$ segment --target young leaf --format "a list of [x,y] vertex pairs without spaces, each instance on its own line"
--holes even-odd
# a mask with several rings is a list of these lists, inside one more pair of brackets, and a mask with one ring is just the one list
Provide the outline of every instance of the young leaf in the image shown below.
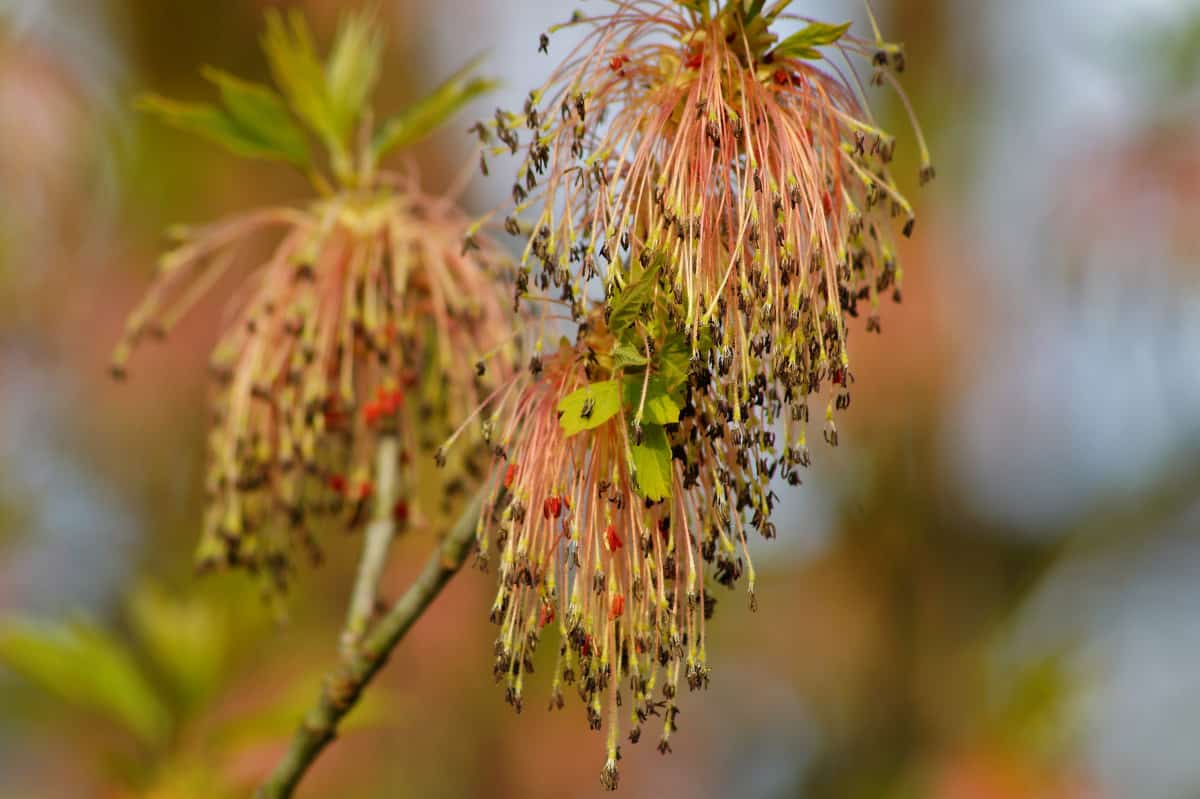
[[143,585],[130,597],[129,620],[141,646],[162,675],[168,680],[174,693],[188,709],[199,707],[214,694],[219,684],[228,650],[229,632],[224,618],[209,605],[198,599],[180,600],[169,597],[154,587]]
[[128,651],[100,628],[81,623],[66,625],[45,625],[22,621],[0,621],[0,663],[59,699],[85,710],[100,713],[149,744],[160,744],[169,732],[171,720],[167,709]]
[[658,277],[662,262],[656,258],[638,277],[627,283],[623,290],[613,296],[610,301],[609,329],[619,338],[627,331],[632,328],[636,320],[642,317],[642,307],[652,301],[658,282]]
[[415,142],[431,132],[475,97],[492,90],[499,84],[495,81],[471,76],[482,59],[477,57],[459,70],[427,96],[386,121],[377,132],[371,145],[371,160],[376,164],[389,153],[396,149]]
[[680,403],[672,395],[671,388],[662,376],[655,374],[646,381],[644,375],[626,375],[624,382],[624,400],[627,416],[634,419],[642,398],[643,386],[645,386],[645,399],[642,422],[660,425],[678,423],[681,409]]
[[613,352],[614,368],[619,369],[645,366],[648,362],[644,353],[633,346],[629,344],[622,343],[617,346]]
[[665,432],[661,426],[652,424],[643,425],[642,443],[632,446],[632,463],[634,478],[640,494],[653,502],[668,498],[671,494],[672,478],[672,453]]
[[274,77],[295,113],[332,148],[344,146],[343,136],[337,115],[330,101],[326,74],[317,53],[311,32],[300,10],[292,10],[285,18],[276,8],[266,11],[266,28],[262,44]]
[[692,351],[690,340],[687,334],[682,332],[671,332],[667,337],[663,345],[658,348],[655,358],[656,372],[662,376],[671,391],[675,391],[687,381],[690,370],[690,362]]
[[343,17],[326,68],[326,86],[335,126],[343,139],[350,134],[378,80],[382,64],[383,40],[372,17],[365,13],[352,14]]
[[247,134],[280,154],[285,159],[303,168],[309,164],[308,144],[303,131],[292,119],[282,98],[267,86],[241,79],[217,69],[206,66],[202,74],[218,87],[228,114],[239,128]]
[[155,95],[148,95],[139,99],[137,107],[175,128],[204,137],[238,155],[246,157],[279,160],[291,160],[294,154],[272,142],[266,141],[240,124],[230,114],[211,104],[179,102]]
[[772,52],[775,56],[810,59],[819,59],[822,55],[815,48],[835,43],[847,32],[852,23],[848,22],[838,25],[816,22],[812,22],[803,29],[786,38],[776,46]]
[[566,435],[571,436],[585,430],[593,429],[608,421],[620,411],[621,397],[620,383],[616,380],[609,380],[590,384],[574,392],[560,400],[557,409],[560,416],[560,424]]

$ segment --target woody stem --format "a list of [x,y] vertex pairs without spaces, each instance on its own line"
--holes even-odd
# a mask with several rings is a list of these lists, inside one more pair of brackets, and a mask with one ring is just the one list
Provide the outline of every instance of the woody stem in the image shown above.
[[342,656],[350,656],[365,634],[375,611],[379,585],[395,530],[394,512],[397,490],[398,439],[394,432],[381,436],[377,449],[375,510],[374,515],[365,532],[363,550],[349,608],[348,616],[341,640]]
[[335,739],[338,724],[353,708],[364,689],[383,666],[392,651],[466,560],[475,536],[482,496],[477,496],[469,505],[438,547],[432,552],[422,571],[407,591],[391,608],[359,645],[342,655],[341,662],[326,678],[319,698],[300,724],[284,757],[255,794],[256,799],[284,799],[291,796],[303,776],[326,746]]

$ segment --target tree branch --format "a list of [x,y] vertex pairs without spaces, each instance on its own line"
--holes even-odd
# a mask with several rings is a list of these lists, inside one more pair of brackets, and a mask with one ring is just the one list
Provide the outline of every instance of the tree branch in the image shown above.
[[398,438],[394,433],[382,436],[378,446],[376,472],[376,498],[374,515],[365,532],[363,548],[346,623],[341,640],[342,657],[350,658],[366,633],[374,613],[378,596],[378,586],[387,560],[387,556],[395,531],[394,507],[396,502],[397,484]]
[[318,703],[309,711],[294,736],[288,752],[256,794],[256,799],[283,799],[291,796],[301,778],[325,747],[335,738],[338,724],[350,711],[369,682],[385,663],[390,653],[450,579],[463,565],[473,543],[482,498],[482,494],[474,499],[445,538],[432,554],[417,579],[359,646],[343,654],[342,662],[326,679]]

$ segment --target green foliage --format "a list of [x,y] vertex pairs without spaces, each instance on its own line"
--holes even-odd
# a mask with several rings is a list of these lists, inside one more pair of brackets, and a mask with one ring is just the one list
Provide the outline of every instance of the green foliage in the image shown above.
[[662,264],[661,259],[655,259],[639,275],[628,282],[621,291],[615,293],[609,302],[610,313],[608,321],[609,329],[620,341],[626,341],[633,330],[637,320],[644,317],[643,308],[653,301],[657,287]]
[[344,134],[340,119],[331,100],[326,72],[317,53],[312,34],[301,11],[293,9],[285,16],[277,10],[269,9],[266,15],[266,29],[262,44],[276,82],[284,92],[293,111],[332,148],[341,147]]
[[815,48],[834,44],[843,37],[853,23],[848,22],[837,25],[818,22],[812,22],[803,29],[782,40],[772,51],[773,55],[781,57],[809,59],[815,60],[822,58],[821,52]]
[[455,73],[426,97],[385,121],[376,134],[370,148],[371,163],[377,163],[389,153],[396,149],[410,144],[426,136],[475,97],[492,90],[498,85],[495,81],[472,76],[480,61],[477,57]]
[[614,369],[622,369],[632,367],[646,366],[649,362],[644,352],[630,344],[624,343],[620,343],[613,352]]
[[202,74],[217,86],[228,113],[234,123],[257,139],[268,144],[288,160],[302,167],[309,163],[309,148],[304,132],[292,119],[282,98],[267,86],[243,80],[215,68],[206,67]]
[[620,382],[614,379],[590,384],[561,399],[557,407],[560,417],[560,424],[568,437],[583,431],[593,429],[605,423],[619,412],[621,407],[621,393]]
[[[662,376],[671,392],[678,391],[688,379],[692,349],[691,342],[685,333],[675,331],[668,334],[664,342],[657,348],[655,356],[655,367],[658,374]],[[709,334],[705,329],[701,346],[702,352],[707,352],[708,347],[702,345],[708,342]]]
[[229,628],[209,605],[199,600],[176,600],[156,588],[145,586],[134,593],[129,604],[129,615],[132,628],[149,658],[170,684],[173,693],[186,710],[199,707],[216,693],[222,677],[229,645]]
[[672,455],[670,445],[663,427],[656,424],[643,425],[642,441],[632,447],[632,466],[636,484],[641,495],[652,501],[659,501],[670,497],[672,481],[671,477]]
[[219,88],[223,105],[180,102],[153,95],[143,98],[138,106],[171,126],[203,136],[240,156],[288,161],[305,171],[322,186],[326,185],[314,167],[305,127],[327,148],[333,173],[341,182],[356,183],[360,165],[369,173],[385,155],[426,135],[473,98],[496,87],[496,82],[472,76],[479,60],[472,61],[424,99],[384,123],[357,164],[351,152],[354,135],[381,74],[384,42],[374,18],[368,14],[351,14],[343,17],[327,61],[322,61],[312,33],[300,11],[281,12],[273,9],[267,11],[262,46],[280,94],[267,86],[247,81],[210,67],[203,74]]
[[645,401],[641,421],[661,425],[678,423],[681,406],[674,396],[670,385],[664,377],[653,373],[647,380],[644,375],[626,375],[624,382],[624,405],[631,410],[631,416],[636,413],[642,399],[643,387],[645,387]]
[[375,20],[367,14],[348,14],[342,18],[332,51],[325,69],[325,86],[333,127],[343,139],[353,133],[354,126],[364,109],[368,99],[378,83],[382,65],[383,40]]
[[28,621],[10,620],[0,622],[0,663],[57,698],[79,708],[100,714],[148,744],[161,743],[169,733],[171,720],[168,709],[129,652],[101,628],[86,622],[63,624],[41,624]]
[[147,95],[140,99],[138,105],[139,109],[155,116],[170,126],[204,137],[238,155],[246,157],[280,160],[292,160],[293,153],[273,141],[265,139],[237,122],[232,115],[211,104],[179,102],[155,95]]

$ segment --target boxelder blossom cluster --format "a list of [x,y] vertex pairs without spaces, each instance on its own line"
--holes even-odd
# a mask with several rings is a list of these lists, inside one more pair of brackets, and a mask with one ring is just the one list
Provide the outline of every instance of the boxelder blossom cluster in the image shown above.
[[[824,403],[824,438],[837,445],[834,412],[849,405],[848,319],[867,313],[866,329],[878,332],[880,297],[901,298],[892,227],[911,235],[914,212],[889,175],[895,140],[871,121],[855,59],[869,63],[874,83],[894,86],[904,58],[898,45],[848,36],[848,25],[828,25],[790,14],[790,2],[616,0],[607,14],[577,15],[561,27],[582,28],[583,41],[528,98],[522,113],[502,112],[474,128],[490,155],[522,154],[506,229],[523,243],[516,297],[566,305],[580,328],[576,339],[501,390],[486,428],[494,437],[493,495],[480,526],[480,550],[498,546],[500,586],[491,618],[500,626],[496,671],[518,709],[533,650],[547,626],[562,637],[552,704],[561,704],[561,685],[576,683],[593,727],[609,716],[608,756],[601,782],[616,787],[621,706],[629,716],[629,740],[637,741],[648,716],[662,717],[662,751],[676,722],[676,685],[684,675],[692,689],[708,684],[703,623],[714,605],[705,577],[729,586],[746,575],[753,605],[754,573],[745,545],[748,527],[772,538],[773,479],[778,475],[795,484],[809,460],[806,432],[811,401]],[[934,174],[918,128],[923,182]],[[772,30],[787,19],[801,28],[782,40]]]
[[[250,270],[230,308],[228,324],[211,360],[217,388],[206,489],[210,499],[198,558],[203,566],[235,564],[266,573],[278,587],[285,583],[297,543],[316,555],[315,531],[332,524],[357,526],[369,517],[380,437],[396,436],[401,479],[394,514],[399,522],[421,518],[414,489],[418,465],[485,396],[488,382],[509,373],[514,356],[512,315],[495,288],[512,266],[495,243],[471,231],[471,222],[450,198],[423,193],[414,175],[379,171],[378,160],[389,150],[418,136],[487,84],[458,75],[408,112],[386,123],[373,138],[360,126],[364,101],[378,76],[380,45],[365,18],[349,18],[326,65],[318,62],[303,18],[270,15],[265,48],[288,103],[271,89],[211,69],[207,74],[221,92],[224,108],[149,98],[146,107],[169,123],[207,136],[241,154],[286,160],[308,172],[322,196],[305,207],[257,209],[206,227],[180,231],[181,244],[160,261],[159,276],[143,304],[132,314],[114,360],[114,372],[123,375],[128,355],[147,338],[165,334],[227,271],[241,268],[264,236],[275,236],[274,251]],[[297,117],[329,148],[334,183],[321,176],[308,149],[307,136],[292,118]],[[456,469],[477,470],[478,445],[457,461]],[[444,480],[445,493],[462,493],[470,475]],[[474,363],[484,358],[493,364],[487,375],[478,375]],[[347,143],[361,138],[367,144],[356,154]]]

